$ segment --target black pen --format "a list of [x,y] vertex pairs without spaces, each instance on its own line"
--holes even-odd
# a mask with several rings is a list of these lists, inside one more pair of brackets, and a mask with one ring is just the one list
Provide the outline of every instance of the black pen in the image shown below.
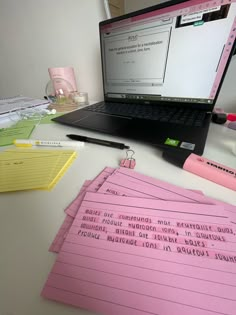
[[85,136],[69,134],[67,137],[73,140],[90,143],[106,146],[121,149],[128,149],[131,147],[124,145],[126,144],[116,142],[99,139],[87,137]]

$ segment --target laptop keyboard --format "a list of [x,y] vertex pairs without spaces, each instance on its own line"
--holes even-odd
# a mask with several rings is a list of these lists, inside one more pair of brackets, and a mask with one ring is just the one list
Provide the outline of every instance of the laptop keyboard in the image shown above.
[[99,103],[86,107],[86,110],[114,115],[119,116],[123,116],[135,118],[144,119],[162,122],[166,122],[175,124],[191,126],[199,127],[203,126],[204,120],[206,116],[206,112],[190,109],[184,108],[169,107],[163,106],[163,107],[151,105],[130,104],[122,103],[110,103],[107,105],[104,103]]

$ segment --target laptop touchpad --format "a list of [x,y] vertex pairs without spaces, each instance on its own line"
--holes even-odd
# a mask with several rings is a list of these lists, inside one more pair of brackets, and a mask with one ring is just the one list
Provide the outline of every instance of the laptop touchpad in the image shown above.
[[80,120],[73,122],[73,125],[80,126],[86,128],[86,127],[90,129],[102,131],[111,133],[121,129],[125,128],[129,122],[133,120],[132,119],[120,117],[116,117],[108,115],[92,114],[93,115],[86,116]]

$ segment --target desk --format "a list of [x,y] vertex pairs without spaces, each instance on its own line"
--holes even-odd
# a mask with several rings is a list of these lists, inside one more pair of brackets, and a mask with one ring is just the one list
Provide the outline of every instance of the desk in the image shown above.
[[[0,195],[0,315],[83,315],[92,313],[41,298],[40,293],[55,260],[56,256],[47,251],[65,217],[64,209],[76,196],[83,183],[87,179],[92,179],[106,166],[117,167],[120,161],[125,155],[125,151],[91,144],[86,144],[84,148],[79,150],[79,156],[56,186],[51,192],[41,191],[6,193]],[[135,171],[187,188],[199,189],[209,196],[236,205],[236,192],[213,183],[176,167],[163,160],[161,156],[161,151],[147,145],[124,139],[112,137],[108,135],[99,135],[100,138],[123,142],[128,145],[135,151],[136,165]],[[236,132],[220,125],[211,124],[204,154],[205,157],[234,168],[236,167],[236,157],[232,152],[233,143],[236,143]],[[82,134],[93,137],[98,137],[98,133],[90,132],[56,124],[37,126],[32,135],[32,138],[67,140],[65,134],[74,133]]]

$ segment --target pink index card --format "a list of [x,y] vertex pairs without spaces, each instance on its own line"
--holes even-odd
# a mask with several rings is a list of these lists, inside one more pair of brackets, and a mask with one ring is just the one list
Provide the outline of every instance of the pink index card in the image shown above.
[[[94,180],[90,181],[90,183],[86,188],[84,191],[85,192],[89,191],[92,192],[96,192],[105,180],[113,173],[115,169],[113,168],[107,167],[103,169],[103,170]],[[65,211],[67,214],[73,217],[75,217],[77,213],[79,207],[83,199],[84,195],[84,193],[83,193],[79,195],[78,196]]]
[[59,230],[56,235],[56,236],[51,245],[49,249],[50,252],[54,252],[57,253],[59,252],[67,234],[73,222],[74,218],[68,215],[66,215],[66,217],[63,222]]
[[83,185],[77,196],[70,204],[65,210],[65,211],[67,214],[72,216],[71,213],[76,213],[79,205],[81,203],[77,201],[81,195],[90,184],[91,182],[90,180],[86,180]]
[[235,315],[236,303],[236,255],[235,236],[223,207],[219,206],[166,201],[151,199],[131,197],[125,197],[92,193],[86,193],[83,201],[65,240],[42,292],[43,297],[108,315],[191,315],[205,315],[222,314]]
[[121,195],[146,197],[160,199],[165,200],[180,201],[193,203],[197,203],[212,204],[212,201],[208,201],[204,195],[173,185],[163,181],[146,176],[132,170],[125,169],[119,168],[105,181],[98,191],[98,192],[103,193],[110,193],[117,194]]
[[141,174],[132,170],[125,169],[119,168],[105,181],[98,191],[99,193],[120,195],[123,196],[127,196],[146,197],[167,200],[189,202],[193,203],[210,204],[215,204],[224,206],[224,207],[227,212],[231,222],[234,226],[236,232],[236,206],[208,197],[190,190],[185,189]]
[[88,191],[97,191],[99,187],[100,187],[102,183],[109,175],[113,173],[114,169],[112,168],[106,167],[93,181],[89,180],[86,180],[77,196],[70,205],[66,208],[65,213],[66,211],[67,215],[58,232],[56,236],[49,249],[49,251],[57,253],[59,252],[68,231],[72,224],[74,218],[83,199],[85,193],[84,193],[88,188]]
[[201,195],[205,195],[204,194],[202,191],[193,189],[190,189],[190,191],[201,194]]
[[[71,226],[73,221],[73,217],[67,215],[63,222],[54,239],[49,249],[50,252],[53,252],[58,253],[64,241],[66,235],[68,231]],[[86,180],[83,185],[78,195],[77,196],[69,206],[68,208],[73,209],[76,207],[77,200],[81,194],[91,182],[90,180]]]

